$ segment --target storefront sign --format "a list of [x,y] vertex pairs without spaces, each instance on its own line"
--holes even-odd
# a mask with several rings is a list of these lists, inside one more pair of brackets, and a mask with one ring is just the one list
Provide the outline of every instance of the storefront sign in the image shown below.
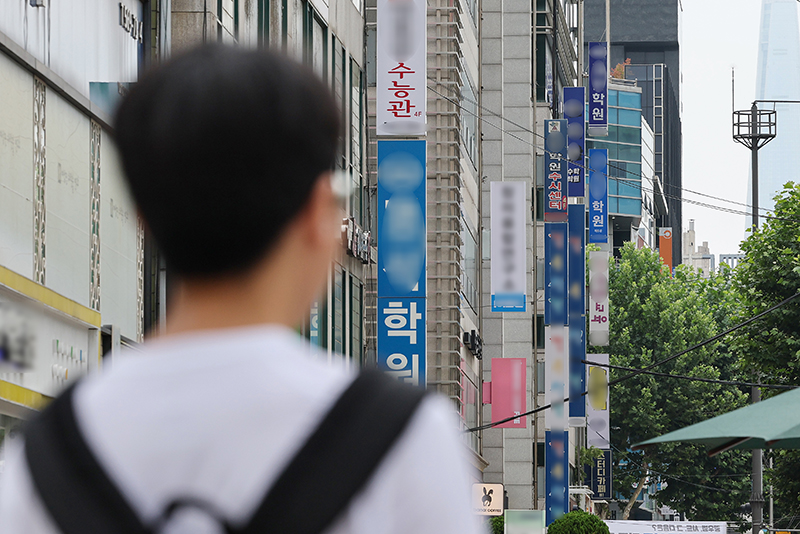
[[607,42],[590,42],[588,47],[589,59],[588,67],[589,73],[589,89],[588,106],[589,110],[588,125],[588,135],[596,137],[604,137],[608,135],[608,102],[607,104],[609,70],[608,65]]
[[526,271],[527,267],[526,256],[526,225],[527,219],[526,200],[526,182],[519,181],[515,182],[490,182],[491,206],[491,312],[526,312],[527,296]]
[[567,252],[568,234],[568,227],[566,223],[545,223],[545,324],[567,325],[568,321],[568,256]]
[[609,362],[609,354],[589,354],[587,360],[601,365],[587,364],[588,393],[586,397],[587,410],[587,443],[589,447],[595,447],[601,449],[610,449],[610,425],[609,421],[610,407],[610,395],[608,383],[609,372],[607,366]]
[[545,120],[545,163],[544,192],[545,198],[544,215],[545,221],[554,222],[563,222],[567,220],[568,189],[567,174],[568,169],[567,152],[567,120]]
[[591,466],[585,466],[589,488],[593,491],[592,500],[608,500],[612,499],[612,450],[603,450],[602,455],[594,459]]
[[568,196],[573,197],[583,197],[585,193],[584,153],[585,147],[585,87],[564,87],[564,115],[567,121],[567,137],[568,141],[567,156],[569,161],[568,168]]
[[590,149],[589,154],[589,239],[590,243],[608,243],[608,180],[607,176],[608,154],[608,149]]

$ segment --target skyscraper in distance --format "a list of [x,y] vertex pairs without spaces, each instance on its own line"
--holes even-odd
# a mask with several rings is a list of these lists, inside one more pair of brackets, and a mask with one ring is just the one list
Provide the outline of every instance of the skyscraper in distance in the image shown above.
[[[800,33],[798,26],[797,0],[762,0],[756,87],[756,100],[787,100],[800,101]],[[788,181],[800,182],[800,171],[797,144],[800,140],[800,103],[768,103],[759,103],[759,109],[777,109],[777,136],[759,151],[759,208],[773,209],[774,204],[773,198]],[[748,183],[748,205],[752,200],[752,178]],[[748,227],[752,219],[748,216]]]

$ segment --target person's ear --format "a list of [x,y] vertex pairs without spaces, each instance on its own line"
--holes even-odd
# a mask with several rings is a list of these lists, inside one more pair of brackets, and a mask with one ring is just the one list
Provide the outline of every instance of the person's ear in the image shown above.
[[340,229],[341,212],[337,197],[333,191],[330,172],[324,172],[317,180],[311,191],[303,216],[305,220],[307,238],[312,246],[329,246],[331,242],[336,240]]

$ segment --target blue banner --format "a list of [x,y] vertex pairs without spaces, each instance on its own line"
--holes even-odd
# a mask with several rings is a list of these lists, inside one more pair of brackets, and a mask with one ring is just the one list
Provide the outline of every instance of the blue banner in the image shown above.
[[590,149],[589,154],[589,235],[589,243],[608,243],[608,208],[607,204],[608,196],[608,180],[607,175],[608,149]]
[[544,215],[545,221],[556,222],[563,222],[567,220],[568,189],[567,174],[568,169],[567,152],[567,120],[545,120],[545,163],[544,192],[545,196]]
[[378,332],[378,368],[401,381],[414,385],[425,386],[426,382],[425,348],[426,344],[426,300],[421,298],[388,298],[378,298],[378,316],[377,320]]
[[590,466],[584,466],[589,488],[593,491],[592,500],[608,500],[612,499],[612,450],[603,450],[602,456],[595,458]]
[[588,134],[592,136],[608,136],[608,105],[607,101],[609,69],[608,62],[608,51],[606,42],[590,42],[588,48],[588,56],[589,89],[588,104],[589,111],[588,122]]
[[568,274],[567,270],[568,264],[567,250],[568,228],[567,223],[545,223],[545,325],[568,325]]
[[585,193],[584,155],[585,149],[585,87],[565,87],[563,90],[564,112],[567,122],[567,133],[568,143],[567,154],[569,162],[568,167],[568,197],[583,197]]
[[385,141],[378,140],[378,271],[377,364],[379,368],[405,382],[424,387],[426,383],[426,216],[426,142],[422,140]]
[[586,348],[585,325],[586,298],[585,251],[585,222],[586,212],[584,204],[571,204],[569,208],[568,276],[569,284],[568,309],[570,330],[569,337],[569,417],[585,417],[585,402],[581,394],[584,390],[585,365],[581,361],[585,359]]
[[546,525],[550,525],[556,519],[569,512],[569,497],[568,493],[569,477],[568,450],[569,442],[568,431],[545,431],[546,444],[545,449],[545,493]]

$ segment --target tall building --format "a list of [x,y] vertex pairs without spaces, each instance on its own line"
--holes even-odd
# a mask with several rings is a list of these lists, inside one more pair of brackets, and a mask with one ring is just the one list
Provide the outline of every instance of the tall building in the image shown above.
[[142,340],[146,326],[159,323],[158,270],[153,270],[144,229],[126,189],[111,134],[111,116],[115,102],[164,49],[165,28],[170,18],[159,1],[124,0],[112,3],[100,0],[77,0],[66,6],[57,2],[3,2],[0,6],[0,189],[0,424],[6,431],[31,414],[73,380],[112,361],[122,345],[134,346]]
[[[762,0],[756,86],[756,99],[771,100],[800,100],[800,33],[798,29],[798,13],[796,0]],[[780,192],[787,181],[800,181],[800,172],[796,163],[796,147],[800,137],[800,105],[787,103],[761,103],[759,107],[777,110],[777,136],[759,151],[759,208],[771,210],[774,206],[773,197]],[[752,202],[752,180],[748,180],[747,204]]]
[[[680,32],[682,8],[680,0],[642,0],[635,3],[634,9],[628,0],[610,0],[610,68],[629,60],[630,64],[625,67],[625,78],[635,80],[642,89],[642,112],[655,135],[655,172],[661,183],[668,208],[657,221],[657,226],[673,228],[672,256],[676,265],[682,256],[682,144],[681,107]],[[605,40],[605,0],[585,0],[585,38],[586,42]]]

